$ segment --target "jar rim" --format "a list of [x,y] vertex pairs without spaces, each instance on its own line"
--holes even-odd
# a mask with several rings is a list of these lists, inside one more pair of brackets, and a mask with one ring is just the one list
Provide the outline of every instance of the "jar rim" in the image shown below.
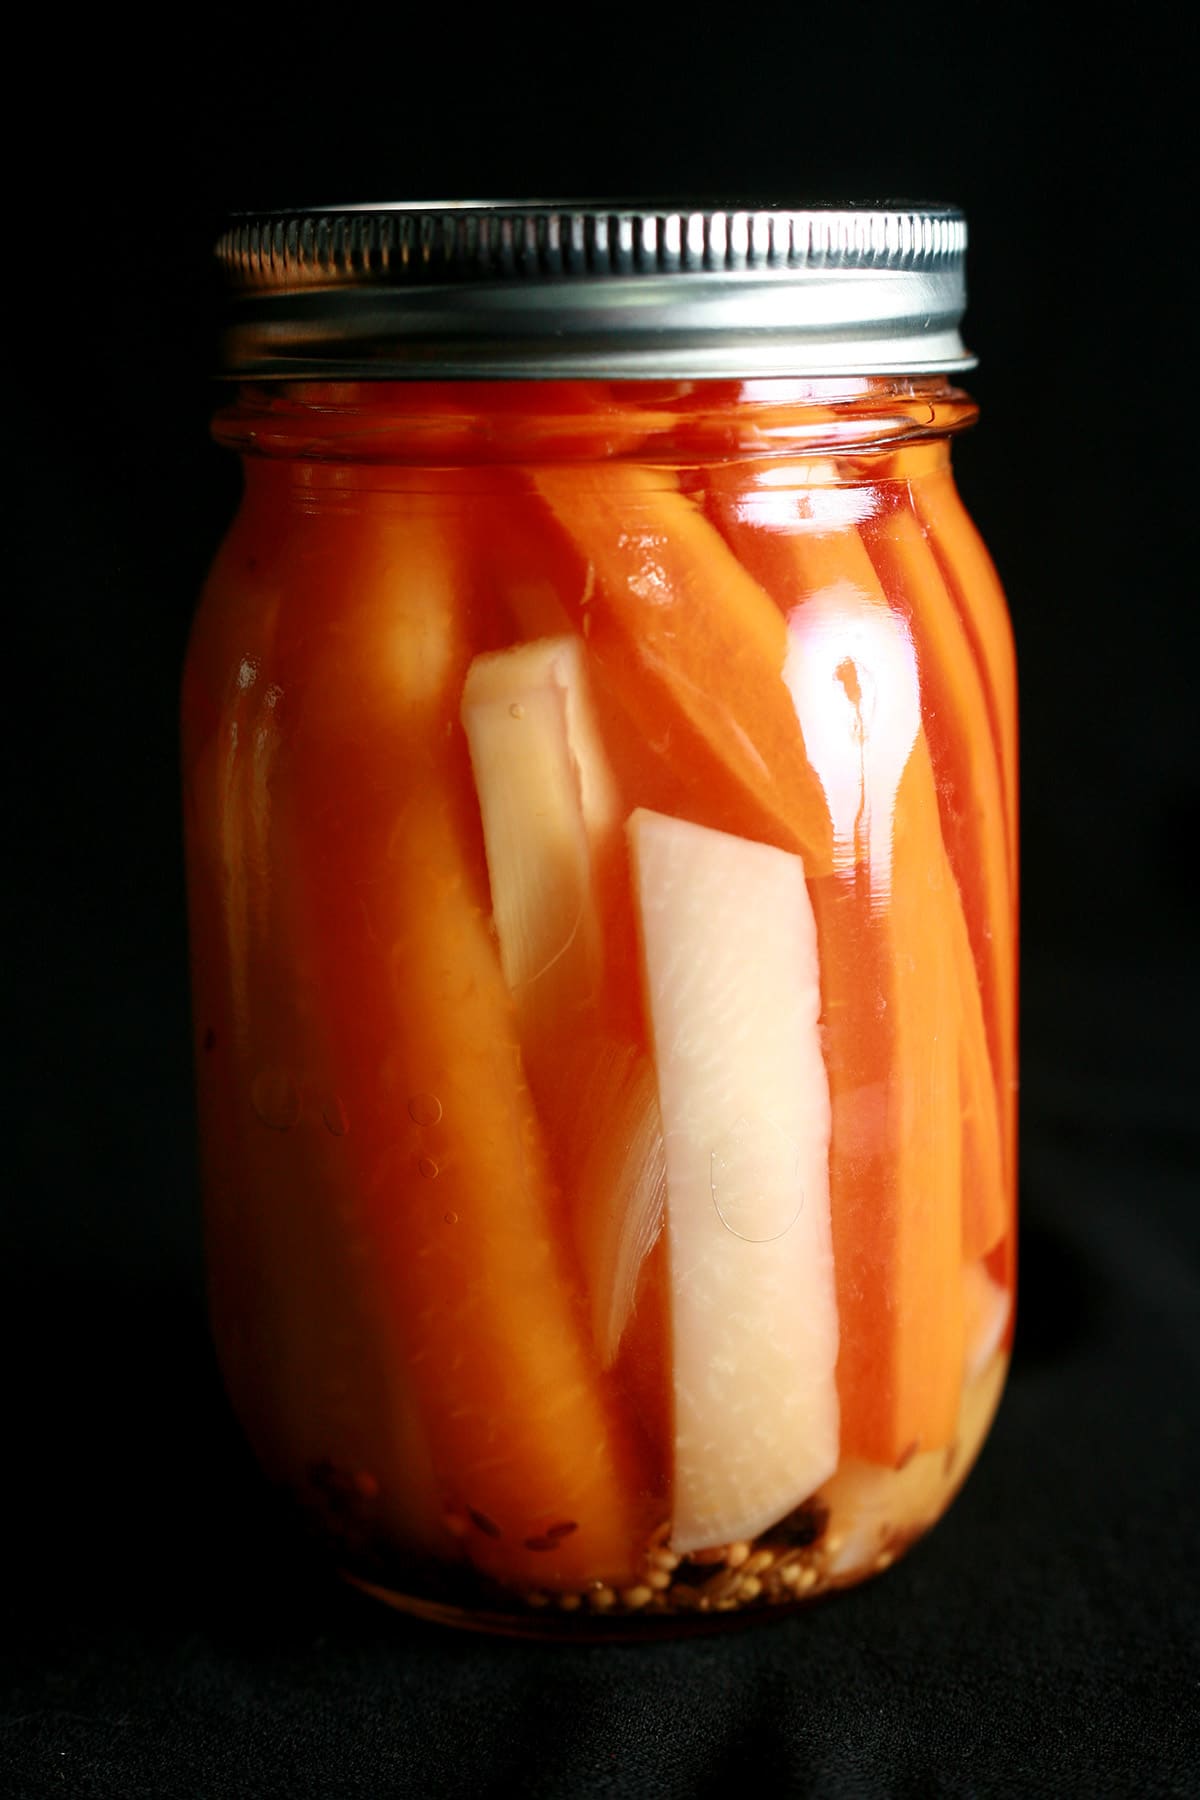
[[958,331],[965,308],[966,221],[959,209],[942,205],[819,204],[796,207],[545,201],[370,204],[234,215],[215,246],[228,302],[220,346],[220,374],[234,379],[725,379],[763,376],[953,374],[976,366]]

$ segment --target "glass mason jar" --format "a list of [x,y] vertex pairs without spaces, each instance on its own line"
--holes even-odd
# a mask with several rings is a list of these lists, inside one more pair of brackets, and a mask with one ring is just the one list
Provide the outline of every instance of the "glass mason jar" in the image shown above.
[[229,1394],[259,1459],[348,1577],[405,1609],[443,1620],[530,1634],[638,1635],[765,1616],[883,1569],[943,1513],[981,1447],[1007,1371],[1014,1287],[1016,762],[1013,652],[1002,591],[951,478],[950,440],[976,413],[961,390],[964,224],[951,211],[724,214],[477,207],[389,209],[242,222],[220,247],[232,293],[218,439],[242,454],[246,489],[197,614],[183,689],[187,844],[212,1323]]

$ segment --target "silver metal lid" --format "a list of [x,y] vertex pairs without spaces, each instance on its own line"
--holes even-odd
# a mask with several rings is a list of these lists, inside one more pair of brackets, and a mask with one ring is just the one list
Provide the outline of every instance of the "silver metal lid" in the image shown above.
[[956,209],[938,206],[719,209],[611,204],[466,202],[342,207],[234,218],[216,246],[230,300],[221,347],[222,374],[247,379],[666,378],[953,373],[975,366],[958,332],[965,305],[966,222]]

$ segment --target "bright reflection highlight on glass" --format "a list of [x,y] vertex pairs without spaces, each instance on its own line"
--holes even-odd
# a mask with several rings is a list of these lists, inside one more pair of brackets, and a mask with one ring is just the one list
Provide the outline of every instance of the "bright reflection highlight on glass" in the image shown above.
[[916,653],[905,624],[877,599],[844,580],[821,590],[790,611],[788,618],[789,649],[783,676],[796,706],[808,754],[823,787],[833,823],[835,870],[848,870],[861,863],[868,869],[872,900],[883,905],[890,894],[893,821],[897,790],[920,727],[920,700]]
[[877,490],[867,485],[850,486],[840,482],[836,464],[825,458],[797,465],[794,460],[775,468],[769,467],[756,472],[754,487],[736,499],[734,510],[738,523],[761,530],[786,532],[790,536],[848,531],[874,516],[878,506]]

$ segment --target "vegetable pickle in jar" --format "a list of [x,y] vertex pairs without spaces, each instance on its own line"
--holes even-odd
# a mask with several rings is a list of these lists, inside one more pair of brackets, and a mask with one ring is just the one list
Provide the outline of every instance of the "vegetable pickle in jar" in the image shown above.
[[448,1622],[536,1635],[634,1636],[768,1616],[884,1569],[943,1513],[979,1451],[1005,1382],[1014,1299],[1016,766],[1013,650],[1003,595],[950,473],[950,441],[976,414],[961,389],[964,223],[950,209],[686,212],[482,206],[377,209],[238,222],[219,245],[230,294],[218,439],[242,455],[245,492],[195,619],[184,684],[185,804],[212,1329],[233,1406],[265,1471],[345,1576],[401,1608]]

